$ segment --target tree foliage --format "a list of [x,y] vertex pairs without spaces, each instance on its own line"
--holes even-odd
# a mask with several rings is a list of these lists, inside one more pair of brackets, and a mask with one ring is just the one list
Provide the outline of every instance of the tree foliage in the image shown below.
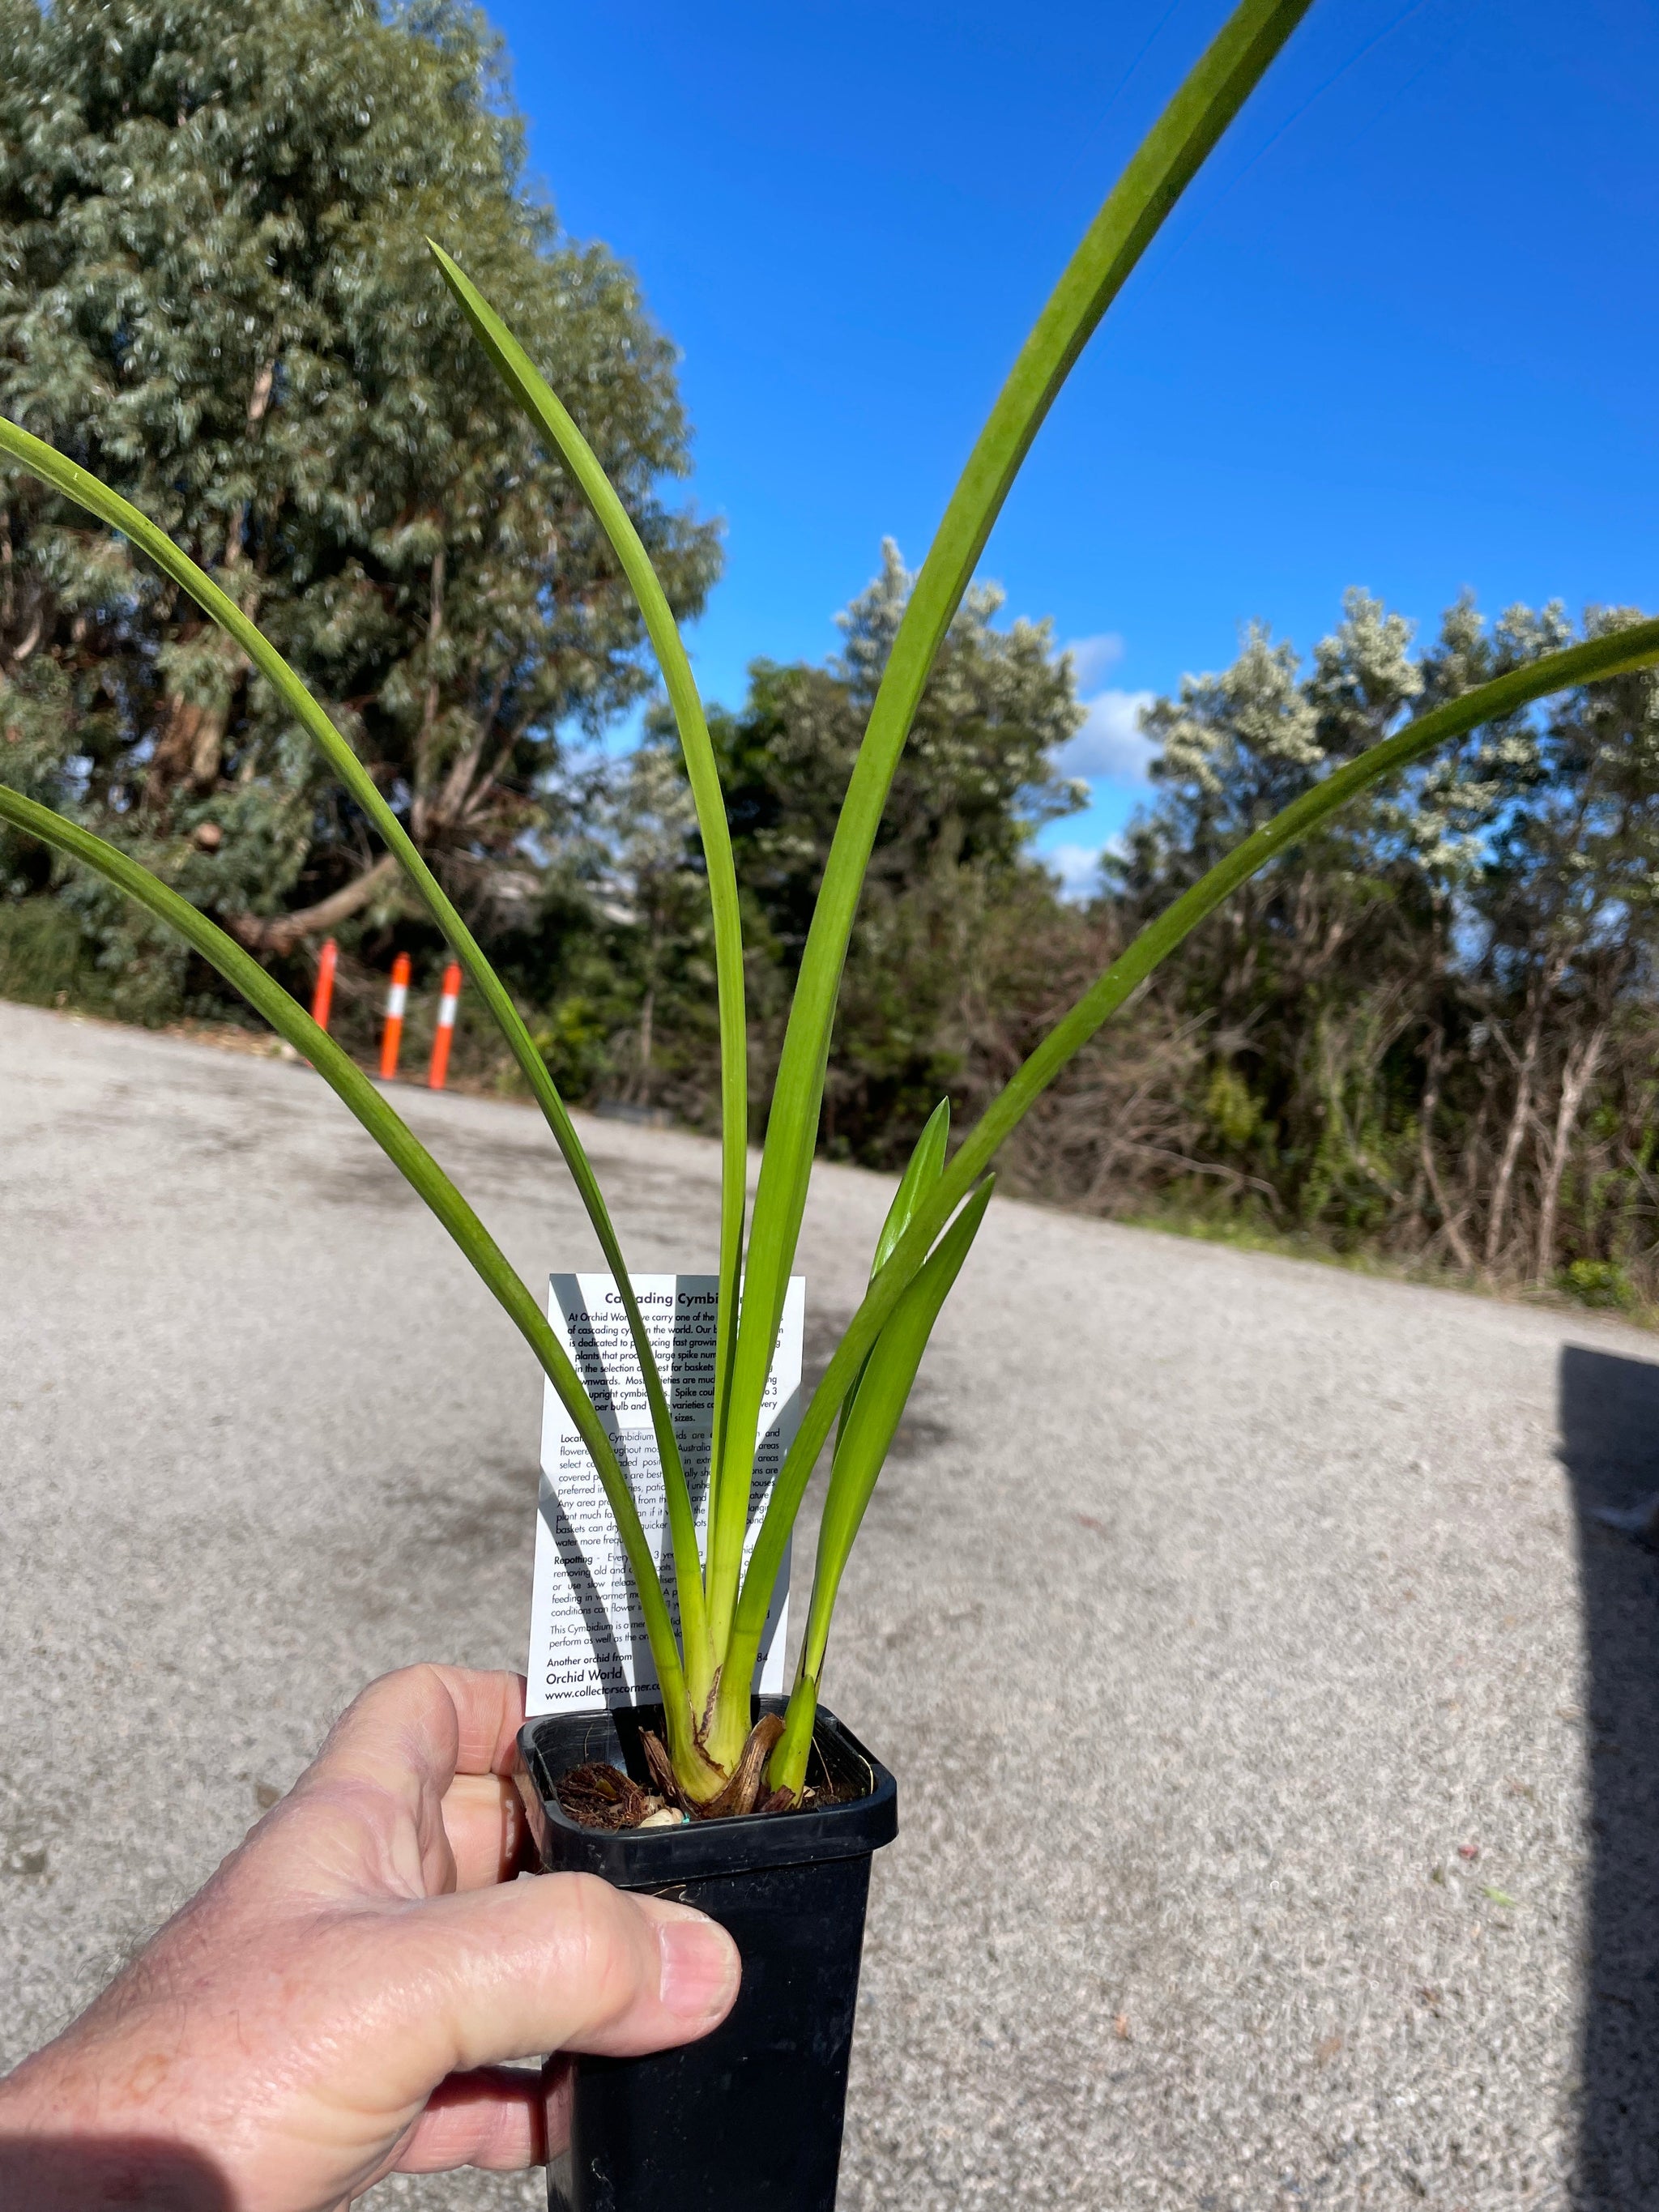
[[[1650,1133],[1659,1042],[1655,968],[1659,825],[1659,684],[1644,673],[1588,687],[1539,712],[1484,728],[1261,874],[1170,964],[1142,1019],[1146,1031],[1187,1041],[1169,1067],[1161,1155],[1120,1165],[1115,1197],[1207,1181],[1279,1226],[1540,1283],[1576,1266],[1653,1285],[1659,1216]],[[1448,611],[1435,641],[1414,656],[1410,626],[1364,593],[1349,593],[1342,621],[1307,664],[1255,627],[1230,670],[1193,680],[1147,711],[1154,788],[1084,927],[1117,930],[1161,908],[1227,846],[1331,768],[1403,720],[1571,641],[1574,628],[1559,605],[1511,608],[1488,628],[1468,598]],[[1634,609],[1589,609],[1582,634],[1601,635],[1640,619]]]
[[[967,593],[929,679],[884,814],[848,963],[826,1097],[825,1137],[834,1149],[881,1161],[906,1155],[921,1122],[962,1065],[958,1005],[962,965],[977,915],[1039,877],[1029,848],[1036,825],[1078,805],[1079,789],[1056,770],[1056,752],[1082,724],[1069,662],[1055,655],[1051,625],[1022,619],[999,629],[1002,589],[982,582]],[[710,720],[728,798],[740,881],[750,902],[764,1053],[774,1053],[850,769],[913,582],[890,539],[879,573],[838,618],[843,649],[821,666],[755,662],[744,708]]]
[[[246,11],[187,0],[0,0],[0,406],[143,507],[252,613],[319,691],[533,1014],[539,1046],[571,1094],[713,1120],[717,1056],[705,890],[687,790],[659,708],[641,746],[618,763],[579,744],[649,694],[638,611],[585,500],[513,409],[429,266],[426,235],[455,242],[580,421],[684,617],[700,608],[719,568],[718,532],[662,491],[689,464],[672,351],[610,252],[570,240],[531,185],[498,51],[481,16],[453,0],[268,0]],[[1616,1298],[1659,1292],[1658,683],[1633,675],[1477,731],[1253,879],[1169,964],[1106,1041],[1086,1048],[1019,1133],[1007,1165],[1032,1190],[1108,1212],[1168,1208]],[[971,1114],[1132,931],[1298,793],[1403,722],[1571,640],[1564,608],[1449,609],[1432,640],[1363,592],[1306,658],[1258,623],[1228,669],[1187,679],[1144,718],[1155,748],[1149,797],[1087,902],[1066,902],[1032,854],[1033,828],[1079,800],[1060,763],[1081,720],[1071,667],[1045,623],[1003,622],[1001,592],[981,583],[965,597],[927,685],[891,790],[849,950],[824,1094],[823,1141],[872,1164],[902,1158],[942,1091]],[[233,649],[125,548],[19,476],[0,471],[0,755],[5,781],[68,809],[143,859],[267,960],[298,962],[325,932],[342,938],[343,1021],[397,941],[439,954],[357,817]],[[890,542],[823,664],[754,662],[743,702],[710,714],[744,897],[757,1097],[764,1098],[841,799],[914,583]],[[52,898],[43,849],[0,842],[0,988],[45,998],[64,988],[148,1019],[221,1003],[184,954],[84,882]],[[1628,624],[1632,610],[1590,609],[1585,634]]]
[[[381,9],[364,0],[269,0],[245,11],[198,0],[0,0],[0,409],[95,471],[152,516],[239,599],[319,692],[457,897],[496,931],[535,921],[543,890],[533,839],[561,823],[552,777],[562,726],[596,729],[645,691],[639,616],[586,504],[514,410],[446,296],[424,247],[427,234],[456,240],[574,405],[684,615],[697,610],[719,566],[717,532],[662,502],[658,486],[689,465],[672,347],[647,320],[630,273],[604,248],[569,241],[525,177],[522,137],[483,17],[448,0]],[[280,956],[322,931],[384,927],[401,913],[397,881],[234,650],[161,580],[21,477],[0,477],[0,659],[7,780],[73,805],[262,951]],[[94,902],[88,922],[132,1011],[177,1004],[182,957]]]

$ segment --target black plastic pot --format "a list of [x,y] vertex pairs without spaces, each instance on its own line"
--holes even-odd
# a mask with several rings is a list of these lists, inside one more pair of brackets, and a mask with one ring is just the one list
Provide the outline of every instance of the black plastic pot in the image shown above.
[[896,1781],[830,1712],[819,1710],[812,1775],[829,1774],[842,1802],[795,1813],[614,1833],[582,1827],[562,1812],[555,1792],[558,1778],[587,1761],[604,1760],[647,1779],[638,1731],[661,1721],[648,1710],[535,1718],[520,1731],[519,1783],[544,1870],[596,1873],[617,1886],[682,1899],[720,1922],[735,1938],[744,1963],[741,1991],[727,2020],[708,2038],[678,2050],[624,2061],[579,2056],[573,2063],[569,2149],[549,2163],[549,2212],[833,2212],[872,1853],[896,1833]]

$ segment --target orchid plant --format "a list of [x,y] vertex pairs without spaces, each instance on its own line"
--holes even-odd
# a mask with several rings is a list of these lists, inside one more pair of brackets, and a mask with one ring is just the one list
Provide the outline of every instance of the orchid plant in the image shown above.
[[[719,769],[685,649],[642,544],[574,419],[457,260],[434,243],[436,267],[504,380],[586,495],[639,602],[678,729],[699,830],[714,920],[722,1118],[715,1400],[706,1538],[702,1539],[665,1392],[614,1225],[574,1124],[516,1005],[371,776],[310,691],[228,592],[126,501],[21,428],[0,421],[0,450],[127,539],[217,622],[287,705],[396,857],[487,1005],[564,1158],[619,1291],[644,1380],[665,1484],[678,1635],[659,1570],[610,1435],[540,1306],[460,1193],[364,1073],[249,953],[163,881],[69,819],[0,784],[0,818],[95,872],[188,940],[323,1077],[428,1204],[526,1340],[579,1429],[614,1513],[662,1687],[665,1775],[683,1806],[700,1814],[786,1808],[802,1796],[834,1605],[848,1556],[938,1317],[984,1218],[997,1150],[1066,1062],[1183,938],[1248,878],[1367,788],[1397,775],[1449,740],[1560,690],[1659,662],[1659,621],[1644,622],[1544,657],[1420,716],[1332,773],[1238,846],[1133,940],[1054,1027],[953,1152],[945,1104],[923,1130],[876,1248],[869,1286],[811,1395],[758,1524],[750,1531],[758,1419],[807,1198],[836,1002],[863,880],[891,781],[933,663],[1024,456],[1073,363],[1166,216],[1306,11],[1310,0],[1242,0],[1161,115],[1096,216],[1030,333],[971,452],[908,602],[849,781],[800,967],[769,1109],[753,1213],[747,1212],[748,1062],[738,890]],[[755,1720],[752,1686],[768,1609],[814,1464],[834,1437],[805,1639],[786,1715]]]

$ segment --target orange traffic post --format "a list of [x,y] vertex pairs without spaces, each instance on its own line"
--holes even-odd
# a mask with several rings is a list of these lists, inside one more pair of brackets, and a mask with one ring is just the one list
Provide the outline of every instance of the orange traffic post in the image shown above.
[[394,959],[386,1006],[380,1050],[380,1073],[382,1080],[392,1081],[397,1073],[410,972],[410,961],[407,953],[399,953]]
[[331,937],[322,946],[311,1011],[313,1021],[326,1033],[329,1026],[337,955],[337,943]]
[[441,1091],[445,1085],[463,975],[459,964],[453,961],[445,970],[427,1084],[433,1091]]

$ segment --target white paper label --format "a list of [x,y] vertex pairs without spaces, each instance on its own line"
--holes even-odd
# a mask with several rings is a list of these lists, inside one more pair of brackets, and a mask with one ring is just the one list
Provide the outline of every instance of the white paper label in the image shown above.
[[[526,1705],[530,1715],[653,1703],[661,1693],[623,1547],[595,1468],[567,1411],[549,1382],[545,1390]],[[678,1614],[660,1468],[643,1382],[619,1294],[609,1273],[553,1275],[549,1319],[588,1390],[627,1476],[678,1631]],[[635,1291],[669,1403],[701,1540],[706,1547],[707,1488],[713,1418],[717,1277],[712,1274],[635,1276]],[[745,1565],[779,1469],[799,1427],[805,1282],[792,1277],[761,1414],[744,1552]],[[755,1687],[763,1693],[782,1693],[789,1565],[787,1553],[763,1638]]]

